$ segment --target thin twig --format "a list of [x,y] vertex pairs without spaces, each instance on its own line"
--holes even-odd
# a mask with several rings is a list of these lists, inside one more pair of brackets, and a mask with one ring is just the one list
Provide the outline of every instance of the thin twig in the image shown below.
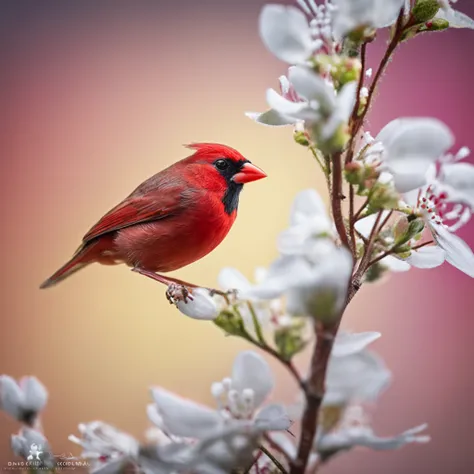
[[344,199],[344,195],[342,193],[342,172],[341,153],[337,153],[333,155],[332,161],[333,165],[332,208],[333,217],[335,222],[335,225],[342,243],[346,247],[350,248],[349,242],[342,214],[342,199]]
[[[361,70],[358,83],[356,98],[350,121],[350,123],[354,123],[357,119],[361,102],[361,91],[363,87],[364,83],[365,73],[366,57],[366,53],[367,43],[363,43],[361,47],[360,60],[361,58]],[[351,136],[348,147],[348,153],[346,154],[345,161],[346,164],[352,161],[353,155],[354,154],[353,147],[356,140],[356,134],[351,134]]]
[[380,225],[378,231],[379,234],[383,228],[387,223],[393,214],[393,210],[391,210],[383,221]]
[[247,340],[258,347],[263,351],[267,353],[273,357],[277,359],[288,369],[295,379],[302,390],[305,390],[306,386],[301,376],[296,368],[291,361],[285,359],[274,349],[270,346],[266,344],[261,343],[250,335],[248,335]]
[[363,111],[358,119],[352,124],[354,125],[351,131],[351,136],[356,136],[362,126],[373,101],[376,89],[381,78],[392,56],[400,41],[405,26],[403,22],[404,16],[404,7],[400,11],[397,21],[394,34],[384,55],[378,68],[371,85],[369,91],[366,104]]
[[354,201],[355,199],[354,186],[351,184],[349,188],[349,231],[351,242],[351,247],[354,260],[356,259],[356,241],[354,223],[355,225],[354,216]]
[[[381,254],[377,257],[370,261],[368,265],[367,264],[367,269],[371,267],[373,265],[377,263],[384,258],[396,252],[398,246],[394,246]],[[432,240],[425,242],[414,247],[413,246],[411,250],[417,250],[421,248],[434,243],[434,242],[435,241]]]
[[281,473],[286,474],[288,474],[288,472],[285,468],[272,454],[272,453],[263,446],[258,447],[272,462],[278,469]]
[[265,434],[264,437],[265,441],[275,450],[277,451],[285,458],[289,465],[291,465],[292,461],[293,461],[287,452],[280,446],[267,434]]
[[369,203],[370,201],[370,195],[364,202],[354,216],[354,220],[353,218],[354,224],[358,219],[359,221],[360,216]]

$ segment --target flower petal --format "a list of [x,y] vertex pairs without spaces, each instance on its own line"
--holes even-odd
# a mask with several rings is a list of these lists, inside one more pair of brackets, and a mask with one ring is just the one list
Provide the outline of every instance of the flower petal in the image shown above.
[[297,119],[284,115],[275,110],[271,109],[262,113],[248,112],[244,115],[261,124],[271,126],[284,126],[294,124],[298,121]]
[[221,288],[226,291],[233,290],[237,290],[244,291],[250,289],[252,285],[246,277],[238,270],[234,268],[230,267],[225,267],[219,272],[218,279],[218,283]]
[[286,410],[284,406],[278,404],[266,405],[261,411],[259,411],[254,420],[255,426],[263,431],[274,431],[287,430],[291,426],[291,422],[289,418]]
[[[367,238],[369,237],[375,225],[377,218],[378,214],[374,213],[357,221],[354,226],[357,231],[363,236]],[[384,222],[390,211],[386,210],[382,212],[380,222]]]
[[389,255],[389,256],[383,258],[380,262],[380,264],[390,271],[395,272],[402,272],[409,271],[411,267],[410,264],[403,260],[393,256]]
[[334,90],[327,82],[309,68],[303,67],[293,67],[289,69],[289,81],[293,86],[298,95],[309,101],[313,100],[318,102],[326,109],[332,109],[335,107],[336,97]]
[[466,274],[471,277],[474,277],[474,254],[470,248],[463,239],[450,232],[442,225],[437,225],[430,222],[432,230],[434,230],[435,236],[439,246],[446,252],[446,261]]
[[191,295],[193,299],[187,298],[186,301],[182,300],[178,301],[176,305],[180,312],[189,317],[200,320],[212,320],[216,318],[219,312],[215,301],[210,295],[208,290],[203,288],[192,289]]
[[474,20],[465,14],[450,7],[440,9],[435,18],[443,19],[449,22],[449,27],[458,28],[463,28],[474,29]]
[[210,435],[218,430],[222,428],[223,420],[217,412],[194,402],[180,397],[162,388],[152,388],[152,395],[157,406],[158,412],[162,418],[167,431],[172,434],[178,436],[194,438],[203,438]]
[[379,332],[372,332],[354,333],[340,332],[337,337],[332,352],[332,357],[340,357],[347,356],[354,354],[363,350],[370,344],[382,336]]
[[425,269],[434,268],[439,266],[445,262],[446,258],[446,252],[440,247],[436,245],[431,246],[423,247],[415,251],[412,251],[411,255],[406,259],[406,262],[415,267]]
[[269,394],[273,388],[274,384],[272,372],[267,362],[258,353],[251,351],[246,351],[238,353],[233,366],[232,375],[232,388],[241,392],[246,389],[252,389],[254,393],[254,402],[255,406],[260,406],[265,399]]
[[448,201],[455,202],[465,203],[474,209],[474,165],[467,163],[456,163],[454,164],[444,164],[441,169],[441,175],[440,179],[443,189],[446,185],[448,194]]
[[309,219],[318,216],[324,216],[329,220],[326,207],[323,201],[317,191],[313,189],[308,189],[298,193],[293,202],[290,215],[290,222],[292,226],[303,223]]
[[0,408],[11,416],[16,419],[20,418],[23,408],[24,400],[24,396],[23,392],[15,380],[11,377],[3,374],[0,378]]
[[242,293],[242,297],[247,298],[273,299],[280,296],[295,284],[295,280],[303,279],[307,277],[311,271],[309,263],[303,258],[284,256],[278,259],[269,267],[267,276],[264,280],[247,291]]
[[351,402],[355,403],[363,401],[370,401],[375,400],[378,396],[387,386],[391,378],[391,374],[385,365],[382,359],[375,354],[367,350],[364,350],[353,354],[342,357],[331,357],[329,364],[327,378],[327,391],[324,400],[324,405],[343,405]]
[[44,385],[35,377],[31,376],[23,378],[20,382],[20,385],[23,390],[25,399],[25,408],[36,413],[38,413],[43,410],[47,402],[48,397],[48,393]]
[[291,64],[303,63],[311,55],[313,47],[310,28],[307,19],[303,13],[296,7],[272,4],[264,6],[261,12],[259,20],[259,25],[260,35],[264,44],[275,56],[281,60]]
[[430,118],[401,118],[391,122],[377,135],[377,140],[383,143],[385,149],[383,160],[393,175],[396,187],[399,192],[406,192],[421,186],[426,183],[427,175],[431,164],[443,154],[452,146],[454,139],[450,130],[445,124],[438,120]]

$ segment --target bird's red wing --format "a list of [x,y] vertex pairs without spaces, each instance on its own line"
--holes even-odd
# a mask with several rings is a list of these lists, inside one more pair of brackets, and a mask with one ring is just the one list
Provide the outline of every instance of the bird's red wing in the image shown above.
[[82,239],[86,243],[94,239],[107,233],[113,232],[123,228],[142,223],[162,219],[176,213],[180,208],[180,200],[173,197],[174,192],[163,196],[164,193],[142,196],[130,197],[114,208],[110,211],[96,223]]

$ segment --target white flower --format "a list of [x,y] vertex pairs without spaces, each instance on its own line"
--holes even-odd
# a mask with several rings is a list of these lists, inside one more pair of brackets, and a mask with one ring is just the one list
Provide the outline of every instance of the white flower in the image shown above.
[[418,426],[393,437],[380,437],[375,434],[369,424],[364,412],[361,407],[356,406],[348,408],[345,412],[341,424],[334,430],[317,437],[315,443],[315,447],[318,452],[323,453],[327,452],[333,454],[338,451],[349,450],[355,447],[360,446],[370,448],[376,450],[392,450],[397,449],[409,443],[426,443],[430,441],[429,436],[419,434],[427,428],[426,424]]
[[[279,258],[270,266],[267,276],[260,284],[256,285],[247,292],[247,296],[264,299],[272,299],[287,294],[287,309],[291,314],[316,316],[315,312],[328,310],[328,315],[336,313],[342,306],[346,297],[348,281],[352,271],[352,256],[346,248],[338,248],[331,242],[329,246],[324,246],[324,252],[320,252],[318,260],[314,264],[306,258],[299,256],[284,256]],[[318,305],[323,301],[327,303],[324,309]]]
[[474,210],[474,166],[469,163],[458,163],[458,161],[469,155],[470,151],[466,147],[462,147],[456,156],[448,155],[447,159],[443,160],[441,164],[440,175],[438,179],[438,188],[447,194],[446,201],[464,204]]
[[290,216],[290,228],[281,233],[278,239],[278,248],[281,253],[285,255],[309,255],[314,245],[315,241],[320,241],[322,237],[330,237],[334,236],[334,224],[327,214],[326,207],[318,193],[313,188],[299,192],[293,203]]
[[345,406],[350,403],[370,401],[375,400],[387,386],[391,378],[391,374],[380,357],[365,348],[368,344],[374,340],[374,336],[368,336],[356,335],[358,344],[354,344],[352,351],[338,351],[336,342],[336,351],[332,355],[329,362],[326,383],[327,388],[323,402],[325,406]]
[[88,460],[92,463],[92,472],[119,472],[128,465],[138,463],[139,444],[136,439],[112,426],[100,421],[94,421],[92,422],[80,424],[78,428],[81,435],[80,439],[74,435],[69,435],[69,440],[83,447],[82,457]]
[[361,27],[383,28],[394,24],[400,12],[404,5],[404,0],[332,0],[336,9],[334,17],[333,30],[336,38],[341,38],[347,34]]
[[19,421],[29,425],[33,425],[38,415],[44,408],[47,402],[48,396],[47,390],[41,382],[35,377],[30,376],[22,378],[18,384],[12,377],[3,374],[0,378],[0,408],[11,416]]
[[430,118],[404,118],[394,120],[384,127],[376,138],[376,142],[384,144],[381,158],[383,168],[392,174],[395,186],[399,192],[404,193],[419,188],[427,183],[427,173],[431,165],[453,145],[454,138],[448,127],[438,120]]
[[352,274],[353,264],[352,256],[349,250],[343,247],[338,248],[334,246],[321,260],[318,264],[312,266],[308,263],[308,269],[297,276],[287,295],[287,309],[289,313],[297,315],[308,315],[320,319],[330,319],[336,317],[345,304],[349,280]]
[[[441,262],[443,255],[447,262],[454,266],[469,276],[474,277],[474,254],[465,241],[453,233],[464,225],[469,219],[471,215],[471,209],[461,205],[455,206],[452,210],[447,210],[448,202],[446,193],[443,191],[437,191],[437,181],[432,177],[429,185],[404,195],[409,207],[413,206],[413,212],[421,216],[429,228],[434,239],[437,245],[444,253],[439,251],[431,255],[435,260],[432,265],[436,262]],[[430,255],[425,251],[425,256],[430,264],[429,259]],[[446,222],[455,222],[450,227]],[[413,260],[410,263],[414,265]],[[426,266],[423,268],[431,268]]]
[[337,336],[331,354],[332,357],[346,357],[362,351],[370,344],[381,337],[381,333],[376,332],[351,333],[340,331]]
[[474,278],[474,253],[466,243],[465,241],[447,229],[445,225],[434,222],[429,220],[430,227],[437,244],[444,250],[446,261],[467,275]]
[[243,433],[258,433],[267,431],[288,429],[290,423],[283,407],[279,405],[270,405],[258,410],[271,391],[274,383],[270,368],[264,359],[256,353],[251,351],[240,352],[235,361],[231,378],[213,384],[212,393],[218,404],[218,412],[189,400],[184,399],[161,388],[152,388],[152,395],[162,422],[161,428],[173,435],[188,438],[202,439],[220,432],[230,426],[240,426]]
[[474,20],[463,13],[452,8],[450,3],[454,3],[458,0],[438,0],[440,4],[440,9],[434,18],[443,19],[449,22],[449,27],[459,28],[463,28],[474,29]]
[[[257,122],[266,125],[273,126],[296,125],[301,122],[298,119],[282,114],[276,110],[272,109],[262,113],[252,112],[247,112],[246,115]],[[280,90],[281,96],[289,101],[295,103],[300,103],[305,102],[296,92],[286,76],[279,76]]]
[[260,35],[265,46],[277,57],[283,61],[293,64],[304,63],[318,46],[312,39],[310,27],[307,19],[303,12],[297,8],[292,6],[287,6],[272,4],[264,6],[261,12],[259,21]]
[[32,470],[54,469],[55,463],[55,458],[51,451],[48,441],[39,431],[26,427],[21,429],[18,435],[11,435],[11,447],[15,455],[19,456],[29,463]]
[[[279,94],[273,89],[267,89],[267,101],[271,109],[272,120],[277,115],[280,119],[279,125],[286,123],[295,123],[299,121],[304,121],[308,127],[319,127],[322,140],[327,140],[332,137],[340,125],[348,121],[355,103],[357,88],[356,82],[347,83],[337,94],[332,86],[309,68],[296,66],[289,69],[289,81],[296,95],[290,98],[282,89],[283,96]],[[271,120],[265,121],[262,115],[250,114],[251,118],[256,119],[260,122],[272,125]]]
[[[383,258],[379,263],[390,271],[395,272],[404,272],[410,270],[411,266],[424,269],[434,268],[441,265],[446,259],[445,251],[437,245],[432,245],[419,248],[411,251],[411,254],[406,258],[402,259],[401,257],[390,255]],[[372,214],[356,222],[355,227],[358,232],[367,239],[371,233],[376,221],[377,214]],[[389,211],[383,211],[380,221],[384,222],[389,213]]]
[[[236,268],[224,267],[219,273],[218,278],[219,286],[226,291],[236,291],[237,303],[239,312],[242,317],[246,331],[255,337],[258,337],[255,326],[251,308],[256,315],[257,321],[263,331],[272,330],[292,325],[292,320],[283,310],[282,301],[279,299],[265,301],[251,297],[245,298],[254,285],[240,272]],[[267,270],[263,267],[257,267],[255,270],[254,281],[258,284],[266,278]],[[240,300],[241,296],[245,300]]]
[[201,288],[194,288],[190,290],[190,296],[187,297],[185,302],[182,298],[175,303],[180,312],[189,317],[200,320],[212,320],[216,318],[219,312],[218,307],[214,299],[210,295],[209,289]]

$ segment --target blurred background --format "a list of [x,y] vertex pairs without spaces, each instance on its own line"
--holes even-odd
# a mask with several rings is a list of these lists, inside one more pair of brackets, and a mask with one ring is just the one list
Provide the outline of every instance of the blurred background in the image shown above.
[[[55,453],[78,452],[67,439],[81,421],[101,419],[141,437],[148,425],[145,410],[151,385],[157,384],[211,405],[210,384],[230,373],[234,356],[248,345],[223,335],[213,324],[188,319],[167,303],[163,287],[124,268],[92,266],[51,290],[39,291],[39,284],[67,260],[91,225],[146,178],[189,153],[181,145],[195,141],[215,141],[232,145],[268,173],[268,179],[247,186],[241,198],[238,220],[223,245],[201,261],[175,273],[178,278],[214,287],[220,267],[235,266],[250,278],[256,265],[266,265],[276,256],[275,237],[287,224],[291,200],[299,190],[312,186],[324,192],[323,178],[306,150],[293,144],[290,128],[272,129],[259,126],[243,116],[246,110],[265,110],[265,88],[277,86],[277,78],[286,67],[267,52],[259,40],[257,22],[262,0],[95,1],[17,0],[0,4],[0,35],[1,243],[3,270],[1,276],[0,373],[38,376],[51,392],[43,423]],[[468,474],[474,472],[474,380],[473,369],[474,294],[472,280],[448,265],[434,270],[397,275],[379,285],[364,287],[351,305],[344,320],[345,329],[381,331],[384,337],[374,345],[394,374],[394,383],[382,397],[373,421],[379,435],[390,435],[427,421],[433,442],[389,453],[358,451],[336,458],[323,472],[360,474],[382,470],[388,474]],[[455,30],[423,36],[401,47],[382,82],[380,94],[369,118],[373,135],[390,120],[400,116],[433,116],[444,120],[456,133],[456,150],[464,145],[474,148],[472,91],[474,31]],[[9,435],[19,427],[0,412],[0,467],[10,460]],[[286,373],[272,362],[279,386],[273,398],[293,402],[295,393]],[[370,45],[369,65],[375,68],[384,44]],[[474,4],[466,0],[458,2],[458,8],[474,16]],[[473,225],[459,232],[474,247]]]

